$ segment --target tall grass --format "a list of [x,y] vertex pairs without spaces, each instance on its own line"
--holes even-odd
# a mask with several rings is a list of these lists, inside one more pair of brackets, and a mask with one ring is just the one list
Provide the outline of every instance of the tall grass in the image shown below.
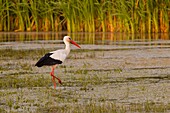
[[139,33],[148,33],[155,32],[153,33],[164,32],[169,32],[170,10],[170,0],[110,0],[53,0],[0,0],[0,31],[58,31],[81,32],[79,31],[92,32],[98,31],[107,32],[116,32]]

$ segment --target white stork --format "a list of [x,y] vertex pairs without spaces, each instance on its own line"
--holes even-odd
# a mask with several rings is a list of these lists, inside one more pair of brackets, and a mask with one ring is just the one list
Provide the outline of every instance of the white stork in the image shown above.
[[62,49],[50,52],[44,55],[35,65],[35,66],[39,67],[46,66],[50,66],[52,67],[52,71],[50,73],[51,77],[52,75],[52,80],[54,87],[55,88],[56,88],[56,84],[55,79],[57,79],[60,84],[62,84],[61,80],[57,77],[54,74],[54,70],[56,67],[58,65],[63,63],[70,52],[70,43],[73,44],[79,48],[81,48],[77,43],[70,39],[72,38],[69,36],[64,36],[63,40],[66,46],[65,45],[65,49]]

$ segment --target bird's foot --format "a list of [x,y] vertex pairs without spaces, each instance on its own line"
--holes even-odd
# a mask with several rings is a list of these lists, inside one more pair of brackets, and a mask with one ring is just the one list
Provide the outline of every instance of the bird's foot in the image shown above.
[[58,81],[62,86],[62,83],[60,79],[58,77]]
[[[55,88],[56,87],[56,83],[55,80],[56,78],[61,85],[62,85],[62,84],[61,80],[57,77],[55,76],[53,72],[52,72],[49,74],[53,77],[52,80]],[[55,81],[55,85],[54,83]]]

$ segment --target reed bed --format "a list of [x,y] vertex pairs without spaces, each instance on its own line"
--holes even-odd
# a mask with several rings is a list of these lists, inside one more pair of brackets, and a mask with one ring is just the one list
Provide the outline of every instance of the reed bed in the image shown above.
[[83,32],[116,32],[139,33],[157,33],[161,32],[162,33],[169,32],[170,10],[170,0],[110,0],[52,0],[0,0],[0,31],[54,31]]

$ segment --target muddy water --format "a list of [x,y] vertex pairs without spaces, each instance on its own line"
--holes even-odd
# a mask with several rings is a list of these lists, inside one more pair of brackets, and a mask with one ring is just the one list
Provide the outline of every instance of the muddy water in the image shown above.
[[[170,104],[170,43],[168,35],[162,39],[163,36],[161,35],[149,37],[141,38],[138,36],[128,36],[124,38],[127,35],[100,34],[83,34],[80,33],[76,34],[70,34],[74,40],[81,45],[82,49],[78,49],[72,45],[73,50],[66,61],[62,66],[66,66],[66,69],[61,66],[56,71],[58,75],[63,81],[64,85],[62,86],[58,86],[57,88],[60,92],[66,99],[71,98],[75,98],[78,103],[84,104],[89,101],[93,101],[97,103],[104,102],[113,102],[113,103],[129,105],[135,103],[140,103],[151,102],[159,104]],[[26,50],[47,49],[53,50],[63,48],[62,36],[66,34],[60,34],[53,33],[41,34],[33,33],[32,35],[23,33],[20,34],[12,33],[11,34],[1,35],[1,36],[0,49]],[[39,73],[48,75],[50,71],[49,67],[39,68],[33,67],[36,60],[26,59],[26,60],[23,59],[25,58],[17,60],[20,62],[24,61],[28,63],[32,66],[32,73],[35,74]],[[14,69],[11,71],[4,71],[0,73],[6,76],[19,70]],[[3,65],[7,65],[6,61],[1,61]],[[11,41],[10,37],[14,37]],[[9,60],[9,62],[13,62],[13,60]]]

